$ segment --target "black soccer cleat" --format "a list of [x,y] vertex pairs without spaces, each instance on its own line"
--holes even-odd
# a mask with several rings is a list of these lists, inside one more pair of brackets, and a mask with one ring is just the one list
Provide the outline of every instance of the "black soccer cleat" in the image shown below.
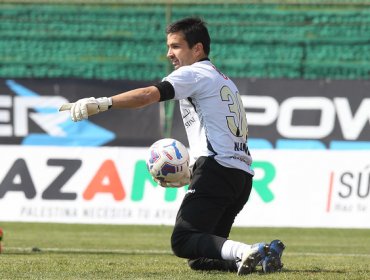
[[281,261],[281,259],[285,246],[282,241],[278,240],[273,240],[269,245],[269,251],[267,255],[262,261],[262,267],[264,272],[267,273],[279,272],[282,270],[283,264]]
[[267,255],[270,246],[265,243],[258,243],[253,245],[250,248],[244,252],[243,253],[242,258],[237,264],[238,269],[237,274],[240,275],[244,275],[249,274],[255,271],[258,264],[260,264]]

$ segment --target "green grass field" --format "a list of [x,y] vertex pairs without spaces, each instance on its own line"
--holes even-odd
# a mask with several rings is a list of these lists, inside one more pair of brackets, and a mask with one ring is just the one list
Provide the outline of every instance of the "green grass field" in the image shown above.
[[[0,279],[188,279],[239,279],[243,278],[233,273],[217,272],[203,272],[193,271],[188,268],[186,260],[175,257],[171,252],[169,242],[171,227],[163,226],[84,225],[68,224],[19,223],[0,222],[0,227],[4,230],[3,251],[0,257]],[[264,274],[258,272],[243,277],[250,279],[323,279],[327,280],[348,279],[370,279],[370,230],[350,229],[311,229],[289,228],[234,228],[231,234],[231,239],[253,243],[260,241],[269,241],[276,238],[282,239],[287,247],[283,255],[284,269],[282,273]]]

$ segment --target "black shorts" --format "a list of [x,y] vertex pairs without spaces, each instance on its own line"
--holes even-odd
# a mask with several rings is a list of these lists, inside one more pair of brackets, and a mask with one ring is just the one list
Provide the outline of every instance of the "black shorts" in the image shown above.
[[215,258],[220,258],[221,247],[230,234],[231,228],[236,216],[242,209],[248,200],[252,186],[252,175],[244,171],[237,169],[224,167],[218,163],[215,159],[208,157],[201,157],[196,162],[194,166],[192,180],[188,192],[185,196],[178,212],[172,238],[172,247],[176,255],[187,258],[195,258],[202,257]]

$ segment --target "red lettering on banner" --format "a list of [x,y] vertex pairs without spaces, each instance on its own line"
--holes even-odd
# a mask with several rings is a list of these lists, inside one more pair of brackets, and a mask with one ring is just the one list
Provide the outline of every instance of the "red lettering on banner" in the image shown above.
[[114,163],[112,160],[105,160],[90,183],[87,187],[83,194],[83,198],[86,200],[91,200],[98,193],[111,193],[116,201],[123,200],[126,195],[124,188]]

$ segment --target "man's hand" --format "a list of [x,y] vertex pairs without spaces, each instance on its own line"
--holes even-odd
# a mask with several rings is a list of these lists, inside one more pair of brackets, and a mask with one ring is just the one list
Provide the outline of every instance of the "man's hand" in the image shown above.
[[71,118],[74,122],[80,121],[87,118],[92,115],[108,110],[111,105],[112,105],[112,101],[111,98],[104,97],[98,98],[91,97],[89,98],[85,98],[81,99],[74,103],[70,103],[64,104],[60,107],[59,111],[61,111],[70,110]]
[[169,182],[163,181],[153,178],[159,185],[165,188],[180,188],[184,186],[189,184],[190,182],[190,180],[181,180],[178,182]]
[[179,188],[184,186],[190,184],[191,179],[191,175],[190,168],[188,172],[188,173],[178,181],[176,182],[168,182],[159,180],[155,178],[153,178],[158,184],[165,188]]

